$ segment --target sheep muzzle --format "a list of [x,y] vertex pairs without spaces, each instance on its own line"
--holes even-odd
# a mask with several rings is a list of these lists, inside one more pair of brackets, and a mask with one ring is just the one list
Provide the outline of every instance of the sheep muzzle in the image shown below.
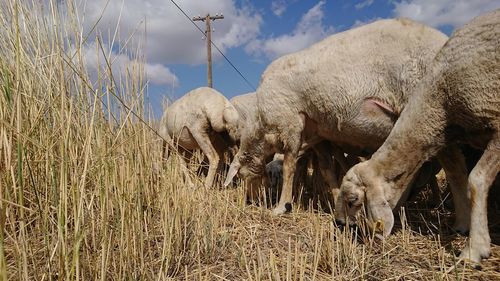
[[223,184],[225,188],[226,187],[227,187],[232,181],[238,172],[241,166],[241,165],[239,162],[235,161],[233,161],[230,166],[226,179]]

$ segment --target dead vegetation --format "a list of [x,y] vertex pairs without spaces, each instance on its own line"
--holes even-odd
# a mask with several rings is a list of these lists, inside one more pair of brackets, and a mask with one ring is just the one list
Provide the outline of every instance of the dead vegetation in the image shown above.
[[[208,280],[390,280],[500,280],[500,260],[498,206],[493,205],[491,228],[493,244],[492,257],[483,262],[483,270],[475,270],[457,263],[453,254],[465,240],[449,231],[452,213],[441,206],[435,209],[425,206],[425,200],[407,203],[406,215],[391,237],[383,242],[378,242],[361,231],[341,231],[333,225],[331,215],[305,196],[302,207],[290,215],[274,217],[269,209],[245,204],[243,188],[190,189],[183,186],[181,172],[175,158],[161,165],[161,141],[151,129],[153,122],[142,105],[145,88],[141,63],[131,66],[126,76],[111,75],[110,67],[104,67],[95,80],[86,72],[80,51],[85,37],[74,20],[72,1],[67,1],[68,14],[63,17],[55,4],[42,10],[36,2],[7,1],[0,4],[0,226],[0,280],[160,280],[173,279]],[[96,43],[96,53],[107,53],[103,46]],[[103,66],[113,61],[104,55]],[[131,110],[145,120],[145,124],[132,114]]]

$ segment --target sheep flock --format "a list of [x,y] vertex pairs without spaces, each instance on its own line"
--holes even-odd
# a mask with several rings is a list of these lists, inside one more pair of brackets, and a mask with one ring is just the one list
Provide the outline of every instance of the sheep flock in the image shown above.
[[[394,224],[394,213],[414,193],[427,184],[434,186],[432,198],[437,199],[440,195],[435,176],[442,168],[452,194],[455,216],[454,230],[470,237],[459,258],[477,265],[490,254],[487,208],[488,190],[493,186],[500,170],[500,9],[477,17],[448,37],[435,29],[407,19],[381,20],[331,36],[303,50],[278,58],[267,67],[256,92],[228,99],[214,89],[204,87],[193,90],[166,108],[161,123],[161,134],[165,141],[177,146],[189,163],[193,150],[200,149],[209,161],[209,167],[205,182],[201,184],[193,183],[189,173],[185,172],[185,185],[211,188],[217,183],[214,179],[217,173],[227,186],[239,180],[245,182],[248,203],[260,203],[266,195],[274,204],[273,215],[282,215],[294,209],[294,189],[305,169],[314,169],[324,181],[334,204],[335,222],[337,226],[353,227],[363,220],[375,236],[382,240],[390,234]],[[467,147],[479,152],[472,165],[466,165],[466,159],[472,158]],[[183,159],[184,172],[189,170]]]

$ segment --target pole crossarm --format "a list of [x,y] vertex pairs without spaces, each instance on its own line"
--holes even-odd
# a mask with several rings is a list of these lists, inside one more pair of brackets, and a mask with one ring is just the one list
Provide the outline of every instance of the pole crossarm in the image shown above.
[[221,14],[217,14],[214,16],[210,16],[210,14],[206,14],[208,15],[204,17],[198,16],[196,16],[191,19],[194,21],[204,21],[208,19],[208,18],[213,21],[214,20],[220,19],[224,19],[224,16]]

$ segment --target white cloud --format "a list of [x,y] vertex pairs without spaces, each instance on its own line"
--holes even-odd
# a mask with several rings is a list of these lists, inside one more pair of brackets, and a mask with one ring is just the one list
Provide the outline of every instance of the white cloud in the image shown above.
[[271,3],[271,10],[276,16],[281,17],[281,16],[286,10],[287,9],[286,2],[285,0],[273,0]]
[[[146,79],[148,79],[150,83],[158,85],[167,85],[176,87],[179,83],[179,80],[175,74],[170,71],[170,69],[161,64],[151,63],[145,63],[128,55],[123,53],[119,54],[113,51],[107,57],[110,64],[113,75],[117,80],[125,77],[136,71],[140,65],[142,65],[146,74]],[[108,73],[106,63],[101,51],[96,49],[96,47],[84,45],[81,50],[82,58],[89,73],[92,82],[97,81],[98,70],[107,75]],[[70,53],[75,52],[73,47]]]
[[170,69],[161,64],[152,64],[148,63],[146,64],[145,65],[145,70],[147,77],[151,83],[159,85],[169,85],[178,86],[179,82],[179,81],[176,75],[171,72]]
[[323,25],[323,20],[324,14],[323,7],[326,1],[320,1],[306,13],[302,17],[291,34],[287,34],[271,38],[255,40],[247,45],[246,51],[254,55],[264,55],[271,59],[281,56],[288,53],[294,52],[309,46],[314,43],[322,39],[328,35],[334,32],[333,28],[328,28]]
[[367,0],[363,1],[359,3],[355,4],[355,8],[359,10],[360,9],[364,9],[362,8],[368,7],[373,4],[374,0]]
[[459,27],[473,18],[488,11],[500,8],[500,1],[496,0],[442,0],[438,1],[434,0],[411,0],[407,1],[399,1],[395,2],[394,14],[399,17],[407,17],[430,25],[436,27],[447,25],[450,25],[454,27]]
[[[137,46],[142,39],[144,51],[148,61],[155,64],[165,64],[176,63],[199,64],[206,63],[206,41],[202,40],[203,36],[170,1],[160,0],[109,0],[109,3],[97,27],[104,37],[107,44],[112,40],[115,28],[119,22],[118,37],[124,42],[131,34],[136,33],[135,38],[128,43],[131,49]],[[230,48],[242,46],[259,34],[262,17],[249,6],[236,7],[235,0],[185,0],[177,2],[190,17],[200,15],[222,13],[226,19],[214,21],[212,27],[216,31],[212,33],[212,40],[224,51]],[[84,26],[87,31],[91,29],[95,22],[100,16],[105,5],[108,0],[86,0],[79,8],[84,19]],[[198,24],[203,31],[206,25],[200,20]],[[214,60],[221,56],[214,50]],[[144,30],[147,30],[144,38]]]

